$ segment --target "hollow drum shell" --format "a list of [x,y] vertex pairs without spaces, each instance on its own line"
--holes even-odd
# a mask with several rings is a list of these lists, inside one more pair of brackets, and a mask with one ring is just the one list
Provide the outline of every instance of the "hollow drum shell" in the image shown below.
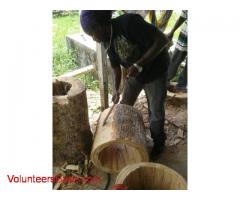
[[117,173],[123,168],[127,165],[140,162],[148,161],[148,154],[146,148],[146,140],[145,129],[142,117],[140,113],[136,109],[131,106],[126,105],[122,104],[117,104],[114,108],[108,118],[105,125],[103,127],[103,122],[110,108],[104,110],[100,117],[97,127],[94,141],[91,153],[91,159],[96,167],[103,171],[110,173]]
[[187,185],[185,179],[175,171],[168,167],[164,165],[156,163],[147,162],[143,162],[141,163],[137,163],[130,165],[127,166],[121,170],[116,179],[115,185],[116,184],[121,184],[126,185],[128,189],[133,190],[185,190],[187,189]]

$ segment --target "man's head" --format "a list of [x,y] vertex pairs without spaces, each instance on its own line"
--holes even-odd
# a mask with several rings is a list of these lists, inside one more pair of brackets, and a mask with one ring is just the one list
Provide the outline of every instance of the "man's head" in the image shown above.
[[89,35],[97,42],[105,42],[109,41],[110,37],[110,32],[111,18],[112,12],[109,10],[83,10],[82,12],[81,10],[80,22],[82,27],[84,31],[85,32]]

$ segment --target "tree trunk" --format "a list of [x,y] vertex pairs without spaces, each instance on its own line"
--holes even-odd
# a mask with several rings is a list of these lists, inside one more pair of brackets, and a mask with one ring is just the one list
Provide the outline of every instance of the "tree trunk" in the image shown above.
[[135,163],[143,161],[148,161],[148,154],[146,148],[146,139],[145,130],[142,117],[140,113],[136,109],[131,106],[121,104],[117,104],[114,108],[104,126],[103,127],[103,122],[110,108],[106,109],[101,115],[97,127],[93,146],[91,154],[91,159],[97,168],[109,173],[117,173],[124,167],[129,164]]
[[53,80],[53,165],[55,166],[60,165],[65,162],[72,163],[77,163],[83,159],[84,159],[85,155],[89,155],[90,153],[92,142],[92,135],[89,124],[88,115],[88,110],[86,94],[86,90],[83,84],[77,79],[66,77],[58,78]]

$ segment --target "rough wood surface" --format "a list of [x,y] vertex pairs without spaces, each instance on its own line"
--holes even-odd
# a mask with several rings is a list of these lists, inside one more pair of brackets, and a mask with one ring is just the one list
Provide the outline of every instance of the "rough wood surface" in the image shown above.
[[177,173],[177,172],[166,166],[161,164],[146,162],[141,162],[143,163],[138,163],[126,166],[126,167],[121,170],[116,179],[115,185],[116,184],[122,184],[126,186],[130,190],[186,190],[187,186],[186,182],[182,176]]
[[114,108],[104,126],[103,125],[104,119],[108,112],[110,108],[105,110],[101,115],[99,121],[96,132],[91,154],[91,159],[96,167],[106,172],[111,173],[115,173],[119,172],[122,168],[129,164],[145,161],[148,161],[148,154],[146,148],[146,141],[145,130],[143,120],[141,114],[134,108],[128,105],[118,104]]
[[86,94],[86,90],[84,86],[78,79],[67,77],[61,77],[53,80],[53,162],[54,166],[60,165],[66,161],[69,163],[78,163],[79,160],[85,159],[84,155],[89,155],[90,153],[92,142],[92,134],[90,130],[89,122],[88,117],[88,110]]

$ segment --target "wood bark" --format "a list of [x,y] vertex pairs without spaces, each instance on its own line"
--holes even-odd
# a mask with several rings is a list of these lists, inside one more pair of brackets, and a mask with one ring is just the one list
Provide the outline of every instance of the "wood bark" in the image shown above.
[[66,77],[61,77],[53,80],[53,166],[60,165],[65,162],[71,163],[75,164],[85,159],[85,156],[90,154],[91,147],[92,143],[92,135],[89,124],[88,114],[88,110],[86,94],[86,90],[84,86],[80,80],[74,78]]

